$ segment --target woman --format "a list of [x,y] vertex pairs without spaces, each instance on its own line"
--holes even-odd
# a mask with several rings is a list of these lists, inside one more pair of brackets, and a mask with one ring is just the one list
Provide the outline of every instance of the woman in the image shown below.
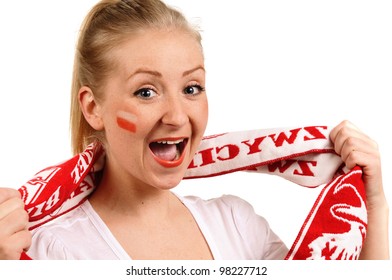
[[[106,154],[105,166],[97,189],[84,204],[54,221],[35,230],[32,239],[27,230],[27,218],[18,192],[2,188],[0,195],[0,258],[18,258],[21,252],[28,249],[28,255],[38,259],[281,259],[287,254],[287,248],[264,219],[256,214],[248,203],[234,196],[225,196],[207,201],[194,197],[180,197],[169,191],[180,182],[200,142],[207,124],[208,108],[205,86],[205,69],[200,35],[180,14],[157,0],[130,1],[101,1],[89,13],[82,27],[75,58],[71,112],[72,142],[75,154],[81,152],[89,144],[95,141],[102,143]],[[364,259],[389,258],[387,229],[388,225],[388,208],[383,191],[379,153],[375,142],[347,122],[343,122],[331,131],[331,139],[335,144],[335,149],[349,168],[359,165],[363,167],[368,201],[368,234],[361,255]]]

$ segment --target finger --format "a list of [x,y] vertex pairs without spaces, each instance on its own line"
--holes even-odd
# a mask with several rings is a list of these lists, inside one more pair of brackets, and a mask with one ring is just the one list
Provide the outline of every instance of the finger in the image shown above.
[[375,157],[379,157],[379,153],[377,145],[375,142],[367,139],[351,137],[349,137],[345,139],[341,139],[342,143],[341,144],[339,139],[337,142],[335,150],[339,153],[343,161],[346,161],[350,153],[355,152],[359,152],[363,153],[368,154]]
[[367,198],[374,196],[378,196],[382,191],[382,184],[381,163],[380,158],[370,154],[364,153],[358,151],[354,151],[349,154],[345,162],[346,166],[351,169],[355,166],[361,166],[363,171],[363,178],[366,188],[366,192]]
[[358,166],[365,167],[370,165],[376,161],[375,157],[374,157],[370,154],[359,151],[353,150],[348,153],[349,154],[344,155],[344,158],[342,155],[342,160],[344,161],[346,166],[350,169],[358,165]]
[[12,242],[12,241],[16,242],[13,244],[18,244],[19,250],[21,254],[23,250],[24,251],[27,252],[30,247],[32,242],[32,233],[28,230],[27,229],[17,232],[10,237],[10,241]]
[[336,137],[339,133],[342,128],[347,127],[352,127],[354,130],[354,125],[350,122],[346,120],[341,122],[333,128],[330,132],[330,137],[333,142],[335,142]]
[[334,144],[335,151],[341,155],[342,153],[342,149],[349,147],[355,150],[359,149],[365,152],[369,150],[369,152],[378,150],[378,146],[376,142],[355,127],[350,125],[343,125],[341,124],[332,130],[330,136],[331,140]]
[[20,209],[15,210],[1,220],[0,221],[0,239],[10,236],[16,232],[17,232],[28,229],[29,224],[29,220],[27,212],[23,209],[18,208]]
[[343,121],[333,128],[330,132],[330,140],[331,138],[332,142],[335,142],[335,140],[340,134],[347,135],[357,135],[364,138],[370,138],[365,134],[356,126],[352,123],[346,120],[344,121]]
[[0,204],[7,200],[11,199],[12,198],[16,197],[20,198],[21,196],[18,190],[10,188],[0,188]]
[[4,202],[0,204],[0,220],[2,219],[14,211],[18,209],[24,209],[25,206],[23,202],[20,198],[13,197]]
[[30,248],[32,240],[32,236],[30,232],[28,230],[24,230],[16,233],[9,237],[6,241],[1,244],[0,249],[0,256],[2,259],[19,260],[21,253],[28,250]]

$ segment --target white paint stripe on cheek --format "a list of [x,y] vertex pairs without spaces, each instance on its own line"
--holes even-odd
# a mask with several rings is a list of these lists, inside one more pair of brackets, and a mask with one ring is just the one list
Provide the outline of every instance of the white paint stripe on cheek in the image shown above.
[[134,125],[137,121],[137,116],[131,113],[123,111],[120,111],[117,113],[117,117],[121,118],[131,123],[134,123]]

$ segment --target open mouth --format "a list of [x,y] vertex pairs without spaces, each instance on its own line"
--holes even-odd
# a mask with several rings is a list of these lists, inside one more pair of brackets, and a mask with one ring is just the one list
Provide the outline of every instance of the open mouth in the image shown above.
[[180,138],[182,139],[170,140],[160,140],[149,143],[149,147],[156,160],[162,165],[166,167],[173,167],[177,166],[181,164],[184,158],[184,151],[187,144],[188,140],[187,138]]

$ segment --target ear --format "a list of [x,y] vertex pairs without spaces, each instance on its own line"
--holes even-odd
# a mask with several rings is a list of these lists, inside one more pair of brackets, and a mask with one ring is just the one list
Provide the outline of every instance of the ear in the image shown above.
[[84,86],[80,88],[78,95],[80,107],[84,116],[84,117],[91,127],[98,131],[103,129],[104,127],[103,122],[101,116],[101,105],[97,103],[96,99],[95,99],[93,91],[89,87],[85,86]]

